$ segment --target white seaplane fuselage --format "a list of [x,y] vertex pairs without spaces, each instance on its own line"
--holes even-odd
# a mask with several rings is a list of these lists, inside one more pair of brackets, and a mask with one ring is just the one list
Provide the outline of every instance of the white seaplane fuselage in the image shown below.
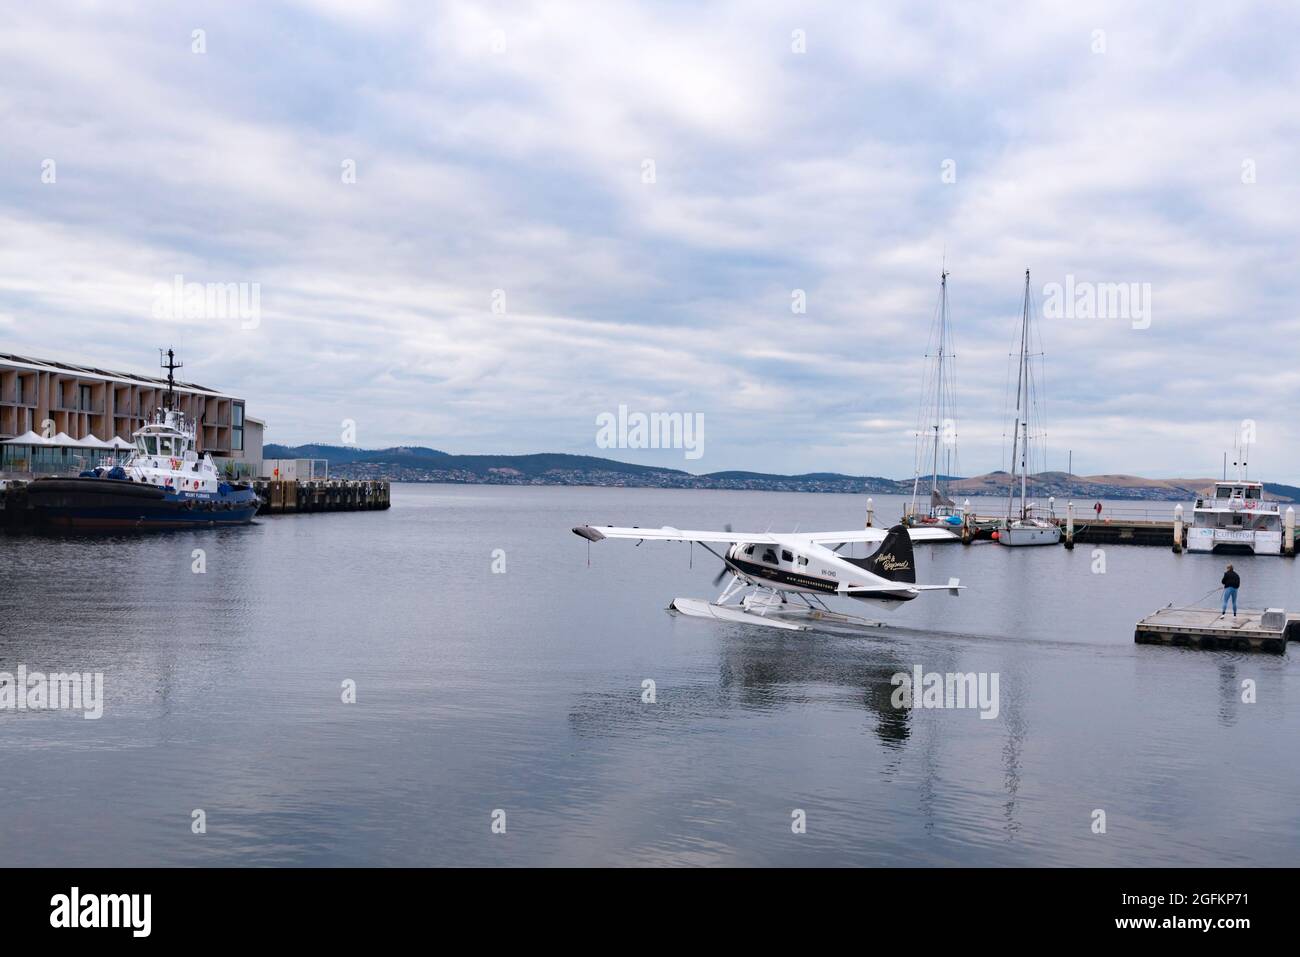
[[915,599],[921,592],[914,587],[877,576],[823,545],[809,543],[805,540],[774,535],[772,543],[736,543],[726,551],[726,563],[734,574],[751,584],[799,594],[839,595],[863,601],[889,604]]

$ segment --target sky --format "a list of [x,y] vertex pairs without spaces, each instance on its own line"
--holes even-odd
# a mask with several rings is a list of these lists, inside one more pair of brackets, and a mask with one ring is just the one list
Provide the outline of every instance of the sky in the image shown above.
[[[1243,428],[1253,434],[1252,476],[1300,481],[1296,295],[1300,201],[1300,8],[1282,3],[673,3],[422,3],[304,0],[288,3],[0,3],[0,351],[149,372],[161,347],[175,346],[191,380],[244,397],[272,441],[430,446],[459,453],[579,452],[701,472],[730,469],[910,476],[940,269],[949,270],[958,467],[963,475],[1007,467],[1008,354],[1016,348],[1027,267],[1042,355],[1038,394],[1046,467],[1171,477],[1215,475]],[[620,409],[703,417],[701,451],[598,447],[597,418]],[[1130,308],[1052,309],[1053,288],[1084,290],[1136,283]],[[203,299],[188,311],[168,290],[183,283],[244,284],[246,311]]]

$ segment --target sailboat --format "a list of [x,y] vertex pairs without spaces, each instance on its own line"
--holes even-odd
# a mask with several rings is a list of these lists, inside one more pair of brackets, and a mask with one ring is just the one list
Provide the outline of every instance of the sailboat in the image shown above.
[[[1013,436],[1011,477],[1006,518],[996,532],[998,543],[1009,546],[1050,545],[1060,543],[1061,529],[1053,522],[1035,516],[1033,507],[1027,500],[1027,480],[1030,463],[1029,445],[1031,437],[1029,419],[1033,407],[1030,368],[1030,271],[1026,269],[1020,340],[1020,358],[1017,377],[1016,414]],[[1019,480],[1019,505],[1015,501],[1017,476]]]
[[[931,335],[931,345],[934,350],[926,356],[934,361],[918,422],[916,460],[912,500],[904,518],[905,524],[913,527],[922,526],[951,527],[956,538],[964,519],[963,513],[947,495],[943,487],[943,476],[952,474],[956,435],[953,414],[953,388],[951,366],[953,357],[949,327],[947,288],[948,273],[945,268],[941,272],[940,299]],[[930,467],[928,504],[923,509],[919,500],[921,492],[922,470],[928,462]],[[944,474],[940,472],[941,450],[944,458]]]

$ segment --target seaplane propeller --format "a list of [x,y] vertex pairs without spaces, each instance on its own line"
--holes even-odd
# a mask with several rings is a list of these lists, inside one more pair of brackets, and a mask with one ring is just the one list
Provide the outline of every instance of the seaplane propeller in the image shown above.
[[[722,559],[722,566],[711,582],[714,587],[718,586],[728,574],[732,573],[732,569],[725,559]],[[729,534],[733,532],[733,527],[731,523],[725,523],[724,528],[725,532]]]

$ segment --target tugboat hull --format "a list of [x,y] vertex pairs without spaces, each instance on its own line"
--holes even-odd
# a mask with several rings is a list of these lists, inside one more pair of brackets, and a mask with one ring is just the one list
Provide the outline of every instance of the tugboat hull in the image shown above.
[[96,478],[40,479],[28,486],[28,500],[41,525],[52,528],[75,530],[171,529],[249,524],[256,513],[261,502],[251,489],[225,485],[219,494],[180,493],[156,486],[102,477]]

